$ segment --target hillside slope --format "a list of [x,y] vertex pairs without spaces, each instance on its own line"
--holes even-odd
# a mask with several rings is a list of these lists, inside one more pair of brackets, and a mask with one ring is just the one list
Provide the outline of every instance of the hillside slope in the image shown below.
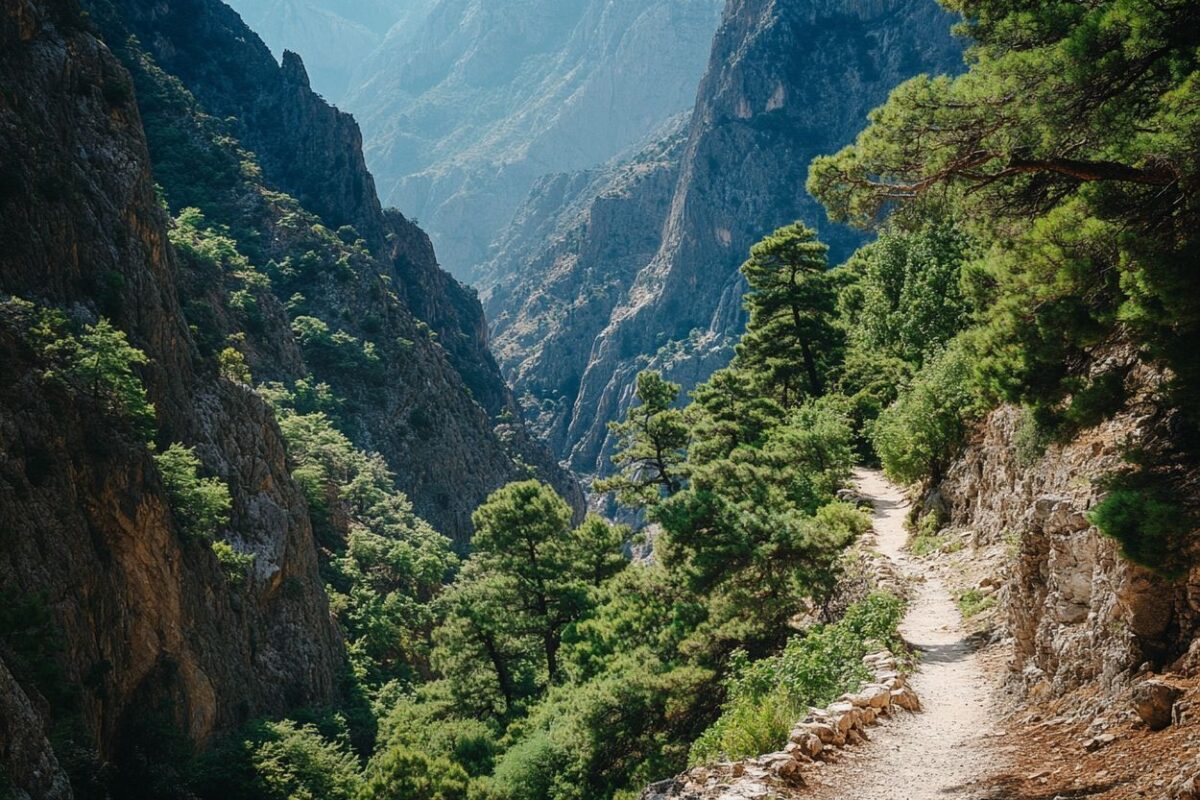
[[[132,34],[146,49],[128,43],[120,52],[139,78],[139,100],[144,107],[156,174],[174,214],[189,206],[199,207],[209,221],[229,228],[255,266],[266,269],[273,285],[260,302],[276,310],[249,326],[234,319],[216,339],[241,333],[254,375],[287,384],[310,375],[331,385],[346,402],[343,429],[360,446],[383,453],[419,514],[462,544],[470,532],[470,513],[494,488],[526,474],[528,463],[578,503],[578,489],[518,422],[494,431],[500,419],[516,419],[514,403],[488,349],[482,310],[474,293],[441,271],[426,234],[398,213],[383,211],[363,158],[357,123],[312,93],[302,61],[289,52],[278,65],[266,47],[227,6],[213,0],[177,0],[152,7],[124,0],[96,4],[109,41],[124,41]],[[375,351],[372,369],[357,369],[321,338],[296,336],[295,319],[316,319],[335,337],[339,331]],[[295,211],[270,193],[281,191],[313,215],[324,231],[296,226]],[[246,177],[238,165],[247,150],[262,175]],[[225,166],[200,178],[193,165],[208,161]],[[293,269],[311,253],[324,257],[326,264]],[[191,321],[207,330],[209,318]]]
[[[181,269],[158,201],[130,77],[71,3],[8,0],[0,17],[0,71],[5,85],[23,88],[0,99],[0,150],[18,157],[6,163],[0,206],[0,373],[0,595],[4,609],[0,672],[5,680],[0,746],[9,780],[35,797],[69,797],[56,758],[39,741],[53,720],[57,752],[80,763],[120,760],[118,745],[135,744],[165,718],[197,742],[256,715],[329,701],[343,655],[317,571],[317,555],[305,500],[288,472],[278,425],[257,395],[220,377],[200,356],[178,300]],[[103,314],[150,358],[140,374],[157,412],[157,441],[194,446],[206,470],[226,483],[232,500],[225,542],[255,559],[242,585],[231,586],[208,544],[186,536],[144,438],[111,398],[47,373],[45,336],[68,343],[66,328],[95,324]],[[35,320],[40,310],[61,312],[65,328],[44,329]]]

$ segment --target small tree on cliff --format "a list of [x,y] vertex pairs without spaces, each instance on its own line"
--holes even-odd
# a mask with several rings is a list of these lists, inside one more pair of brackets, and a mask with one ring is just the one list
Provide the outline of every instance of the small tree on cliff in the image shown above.
[[44,329],[40,333],[47,341],[44,351],[56,366],[47,371],[47,376],[60,379],[77,391],[101,401],[109,412],[127,418],[136,431],[147,439],[153,436],[156,421],[154,406],[149,402],[145,388],[134,368],[148,364],[148,358],[141,350],[129,344],[126,334],[102,317],[95,325],[87,325],[78,337],[65,332],[47,315]]

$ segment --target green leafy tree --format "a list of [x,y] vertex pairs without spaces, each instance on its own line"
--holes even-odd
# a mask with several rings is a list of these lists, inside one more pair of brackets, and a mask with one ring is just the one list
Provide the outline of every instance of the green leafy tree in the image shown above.
[[761,383],[752,370],[735,361],[735,365],[718,371],[692,392],[693,403],[685,410],[691,424],[692,440],[688,455],[689,468],[726,458],[739,447],[758,446],[766,435],[785,418],[786,412],[779,402],[760,391]]
[[362,788],[357,796],[361,800],[466,800],[469,778],[462,768],[445,758],[433,758],[417,750],[398,746],[385,749],[370,760],[365,771]]
[[1132,339],[1149,359],[1170,367],[1177,400],[1194,433],[1200,423],[1200,351],[1193,344],[1200,335],[1200,277],[1194,269],[1200,213],[1195,191],[1200,113],[1199,8],[1187,0],[1104,0],[1086,5],[1062,0],[1029,5],[997,0],[954,0],[946,4],[965,16],[964,31],[974,39],[967,72],[955,77],[918,77],[897,88],[853,146],[813,162],[808,186],[836,219],[868,224],[896,205],[918,208],[949,201],[984,248],[970,271],[982,292],[983,321],[978,376],[990,395],[1055,410],[1086,394],[1094,381],[1106,379],[1090,366],[1117,339]]
[[619,470],[616,476],[595,482],[594,490],[600,493],[615,492],[620,502],[631,507],[648,507],[677,492],[683,486],[684,478],[681,468],[685,460],[689,434],[682,412],[674,407],[680,391],[680,385],[664,380],[658,372],[644,371],[638,375],[636,394],[639,403],[630,409],[624,422],[609,422],[609,428],[619,441],[618,449],[612,460]]
[[530,637],[525,619],[512,611],[512,603],[519,590],[513,577],[489,572],[478,560],[468,561],[455,581],[438,600],[443,620],[434,634],[433,664],[448,683],[456,705],[463,713],[488,717],[511,717],[521,709],[523,703],[536,693],[539,655],[538,643]]
[[360,678],[375,686],[397,678],[411,680],[430,675],[431,636],[437,620],[432,604],[458,562],[447,539],[415,514],[408,498],[396,488],[394,476],[382,456],[359,451],[324,412],[296,413],[294,406],[330,407],[329,387],[298,382],[293,391],[277,384],[260,390],[275,407],[293,468],[293,477],[305,493],[316,531],[328,557],[326,568],[332,607],[351,640],[350,657]]
[[251,372],[244,356],[241,351],[233,347],[226,347],[218,354],[218,363],[219,375],[229,381],[246,385],[251,385],[253,381]]
[[444,619],[435,633],[434,664],[447,679],[460,707],[476,713],[511,717],[543,687],[559,679],[562,667],[559,652],[567,629],[591,613],[605,583],[627,565],[620,549],[627,532],[593,516],[573,530],[571,508],[549,487],[533,480],[509,485],[492,494],[474,515],[473,555],[440,601]]
[[841,335],[834,323],[837,304],[837,275],[828,269],[827,247],[818,241],[814,231],[798,222],[778,230],[753,247],[750,258],[740,269],[750,287],[744,302],[750,316],[746,332],[738,346],[738,357],[741,364],[757,373],[785,407],[799,402],[805,397],[819,397],[826,391],[828,372],[841,346]]
[[969,303],[961,288],[961,274],[971,248],[970,240],[950,221],[929,224],[914,231],[904,231],[893,225],[884,229],[878,240],[859,249],[846,269],[860,271],[862,300],[851,321],[853,327],[852,342],[853,349],[902,360],[918,368],[928,355],[939,351],[969,323]]
[[357,762],[345,740],[333,741],[324,738],[315,727],[286,721],[265,724],[266,740],[255,745],[252,759],[255,772],[266,797],[272,800],[358,800],[361,788]]
[[199,473],[201,462],[192,449],[176,443],[154,457],[170,500],[172,512],[181,531],[187,536],[210,540],[215,538],[222,527],[228,524],[232,504],[229,489],[220,478],[200,478]]
[[776,640],[807,597],[825,604],[836,581],[838,560],[845,547],[870,524],[862,516],[837,514],[832,503],[836,489],[847,479],[853,461],[852,434],[847,421],[831,403],[822,401],[797,408],[785,423],[768,430],[757,444],[737,446],[726,456],[691,466],[691,485],[656,508],[651,516],[665,529],[656,541],[656,551],[666,567],[686,577],[692,590],[708,598],[709,616],[702,636],[715,654],[734,641],[764,647]]
[[610,578],[623,570],[628,565],[621,549],[630,534],[628,529],[622,526],[614,525],[595,515],[590,515],[571,533],[575,541],[571,547],[575,552],[573,568],[580,578],[593,589],[598,589]]

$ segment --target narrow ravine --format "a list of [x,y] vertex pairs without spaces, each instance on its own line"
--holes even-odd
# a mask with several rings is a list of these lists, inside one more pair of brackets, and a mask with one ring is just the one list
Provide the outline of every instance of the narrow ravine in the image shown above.
[[941,579],[927,572],[904,550],[907,537],[904,521],[909,506],[901,491],[876,470],[860,470],[856,475],[858,491],[874,503],[874,523],[878,550],[894,562],[901,573],[913,579],[913,597],[901,630],[906,641],[920,653],[920,665],[909,681],[921,699],[923,710],[917,714],[902,714],[870,732],[872,742],[846,752],[845,758],[812,774],[813,795],[824,800],[862,799],[897,800],[977,800],[994,797],[985,780],[1002,764],[1004,755],[997,744],[994,718],[988,709],[993,687],[972,647],[955,602]]

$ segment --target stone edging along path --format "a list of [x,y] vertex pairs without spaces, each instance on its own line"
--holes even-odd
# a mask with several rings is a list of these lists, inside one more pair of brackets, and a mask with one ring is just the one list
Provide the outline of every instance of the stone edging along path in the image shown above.
[[802,797],[817,800],[839,800],[852,797],[885,800],[965,800],[976,795],[978,777],[997,767],[995,749],[983,738],[993,725],[987,704],[989,682],[968,641],[956,604],[937,576],[927,576],[904,551],[908,536],[904,524],[908,505],[901,491],[875,471],[859,470],[856,477],[860,494],[874,504],[874,546],[883,557],[878,567],[885,584],[895,571],[912,579],[915,587],[901,631],[906,641],[923,654],[921,670],[910,676],[903,674],[893,654],[882,650],[863,659],[874,680],[824,709],[811,709],[808,716],[794,727],[785,750],[737,762],[701,767],[646,788],[641,800],[737,800]]
[[642,800],[727,800],[778,797],[781,789],[788,794],[807,785],[803,774],[815,765],[834,757],[837,749],[868,741],[867,728],[899,710],[916,711],[921,707],[916,692],[908,686],[893,654],[885,650],[864,657],[864,665],[874,673],[874,681],[823,709],[812,708],[806,718],[794,727],[784,750],[739,761],[695,768],[676,778],[650,785],[642,796]]

